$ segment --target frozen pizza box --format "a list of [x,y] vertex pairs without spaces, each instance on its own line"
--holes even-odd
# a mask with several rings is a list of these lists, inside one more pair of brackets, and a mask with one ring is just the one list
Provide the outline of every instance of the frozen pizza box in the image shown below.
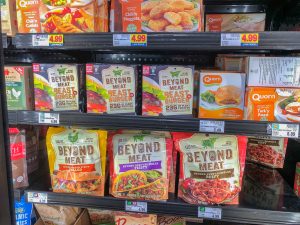
[[7,105],[9,110],[32,110],[34,105],[32,88],[33,90],[32,71],[32,66],[5,66],[4,70],[6,86],[6,91]]
[[33,64],[34,84],[35,110],[38,111],[85,111],[84,101],[85,97],[85,85],[84,66],[80,64]]
[[0,1],[1,11],[1,19],[2,29],[2,33],[6,33],[9,36],[13,36],[16,34],[17,30],[17,25],[16,6],[16,0],[2,0]]
[[192,116],[193,110],[194,79],[194,66],[163,65],[144,65],[143,68],[142,95],[142,115],[149,116]]
[[117,114],[121,113],[128,114],[136,114],[136,94],[137,70],[136,66],[132,65],[121,65],[117,64],[113,65],[109,64],[86,64],[86,81],[87,103],[87,112],[90,113],[113,114]]

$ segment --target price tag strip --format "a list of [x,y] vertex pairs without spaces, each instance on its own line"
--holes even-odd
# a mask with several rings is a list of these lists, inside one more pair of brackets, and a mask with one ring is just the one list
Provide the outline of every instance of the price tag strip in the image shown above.
[[222,209],[220,208],[207,207],[199,206],[198,209],[198,217],[201,218],[213,219],[220,220],[222,219]]
[[146,48],[147,44],[147,34],[113,34],[113,46],[145,46]]
[[48,47],[59,46],[63,46],[64,44],[64,35],[62,34],[36,34],[32,35],[32,46],[37,47]]
[[30,192],[29,192],[27,194],[27,202],[32,203],[47,203],[47,193]]
[[225,121],[221,121],[205,120],[200,120],[199,129],[200,132],[211,133],[224,133],[225,123]]
[[298,138],[299,136],[299,124],[285,124],[273,123],[272,126],[272,136],[275,137],[283,137],[294,138]]
[[247,47],[252,46],[250,47],[257,46],[258,46],[259,42],[259,34],[257,33],[222,33],[221,36],[221,46],[226,46],[237,47],[241,46],[242,48],[243,46]]
[[53,124],[58,125],[59,123],[59,114],[57,113],[39,113],[39,124]]
[[135,212],[146,213],[147,213],[147,202],[130,201],[127,201],[126,199],[125,204],[125,211]]
[[63,34],[50,34],[49,37],[49,46],[63,46],[64,42],[64,38]]

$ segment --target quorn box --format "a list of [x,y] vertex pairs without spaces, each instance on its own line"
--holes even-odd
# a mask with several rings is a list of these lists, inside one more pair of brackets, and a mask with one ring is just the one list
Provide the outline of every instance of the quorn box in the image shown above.
[[34,86],[35,108],[36,111],[85,111],[85,107],[84,103],[85,99],[85,67],[80,64],[33,64],[34,82]]
[[17,25],[16,6],[16,0],[2,0],[0,1],[1,11],[1,19],[2,29],[2,33],[6,33],[9,36],[13,36],[16,34],[17,30]]

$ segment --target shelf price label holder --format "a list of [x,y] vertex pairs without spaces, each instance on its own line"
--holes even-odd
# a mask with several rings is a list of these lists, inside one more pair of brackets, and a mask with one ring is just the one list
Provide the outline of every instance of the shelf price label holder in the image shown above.
[[299,124],[288,124],[272,123],[271,126],[271,135],[274,137],[281,137],[294,138],[298,138],[299,136]]
[[34,203],[46,203],[44,204],[48,203],[48,198],[47,193],[32,192],[28,192],[27,195],[27,202]]
[[49,124],[58,125],[60,123],[59,118],[59,114],[57,113],[41,113],[43,112],[39,113],[39,117],[38,120],[39,124]]
[[32,37],[32,46],[37,47],[46,47],[63,46],[64,44],[64,35],[62,34],[33,34]]
[[200,132],[209,133],[224,133],[225,127],[225,121],[221,121],[207,120],[200,120],[199,123],[199,130]]
[[228,47],[257,47],[259,44],[259,33],[222,33],[221,36],[221,46]]
[[131,201],[126,200],[125,203],[125,211],[136,212],[143,213],[147,213],[147,202]]
[[141,47],[146,47],[148,39],[147,34],[137,33],[139,34],[113,34],[113,46],[124,46]]
[[209,207],[199,206],[198,209],[198,218],[203,218],[210,219],[221,220],[222,218],[222,209],[220,208]]

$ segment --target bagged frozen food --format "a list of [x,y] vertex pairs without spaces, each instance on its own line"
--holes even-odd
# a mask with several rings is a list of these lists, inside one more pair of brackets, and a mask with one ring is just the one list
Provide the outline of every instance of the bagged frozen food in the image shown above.
[[14,205],[15,207],[15,211],[16,225],[34,225],[36,221],[36,216],[35,212],[33,208],[33,204],[31,203],[26,202],[24,196],[21,196],[21,197],[20,201],[15,201]]
[[73,225],[82,210],[81,209],[76,207],[62,206],[51,205],[39,204],[35,204],[35,207],[37,210],[44,223],[44,224],[55,225]]
[[71,33],[94,32],[108,32],[108,5],[107,0],[97,1],[99,0],[88,0],[84,1],[76,0],[43,0],[39,1],[27,0],[17,0],[17,10],[18,28],[20,33]]
[[131,199],[150,200],[164,200],[168,199],[169,183],[172,158],[172,152],[173,144],[171,139],[161,135],[141,134],[130,134],[124,133],[120,132],[110,134],[108,146],[110,162],[110,192],[114,197]]
[[203,9],[202,0],[196,0],[192,1],[188,0],[174,0],[170,1],[166,0],[159,0],[155,1],[151,0],[133,0],[129,1],[123,0],[111,0],[111,12],[110,17],[111,23],[110,27],[112,32],[184,32],[195,32],[203,30],[203,20],[202,15]]
[[106,167],[106,146],[107,132],[100,130],[93,130],[59,127],[49,127],[47,134],[47,146],[48,156],[53,192],[62,192],[83,194],[100,196],[104,196],[105,169]]
[[194,66],[163,66],[155,65],[147,66],[143,65],[142,104],[142,115],[153,116],[192,116],[193,108],[194,78]]
[[86,80],[87,102],[87,112],[96,113],[101,113],[114,114],[118,113],[135,114],[136,108],[136,88],[137,70],[136,66],[127,65],[123,65],[97,64],[86,64]]
[[17,24],[16,5],[16,0],[1,0],[0,4],[1,8],[1,17],[2,33],[6,33],[9,36],[15,36],[15,35],[17,31]]
[[84,66],[79,64],[33,64],[34,80],[34,86],[35,108],[36,111],[84,111],[85,83]]
[[7,104],[8,110],[32,110],[34,107],[34,98],[32,89],[33,89],[32,66],[5,66],[4,71],[6,88],[6,92]]
[[148,225],[157,225],[157,216],[153,214],[147,214],[135,213],[119,212],[115,212],[115,224],[118,225],[141,225],[139,224]]
[[115,223],[114,212],[109,210],[105,210],[97,209],[88,208],[88,212],[90,217],[91,223],[93,225],[102,225],[100,224],[107,225],[114,225]]
[[176,150],[180,152],[180,170],[178,192],[178,196],[188,203],[195,204],[238,204],[239,195],[242,185],[242,179],[244,170],[246,153],[246,146],[247,138],[242,136],[208,134],[192,133],[183,133],[173,132],[173,137]]
[[221,71],[201,71],[200,75],[199,108],[199,118],[211,118],[218,119],[239,120],[243,120],[244,108],[245,79],[245,74],[241,73]]
[[261,137],[248,137],[247,150],[247,159],[248,161],[252,161],[269,167],[276,168],[283,168],[284,163],[285,155],[288,139],[286,138]]

